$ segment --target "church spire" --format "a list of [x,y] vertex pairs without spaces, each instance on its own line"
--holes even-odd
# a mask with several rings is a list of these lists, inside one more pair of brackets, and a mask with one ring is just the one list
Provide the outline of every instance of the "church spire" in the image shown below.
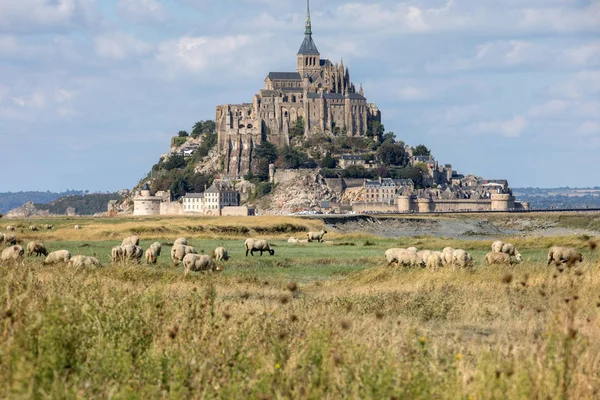
[[309,0],[307,0],[307,11],[305,25],[305,35],[307,35],[311,36],[312,34],[312,28],[310,14],[310,7]]

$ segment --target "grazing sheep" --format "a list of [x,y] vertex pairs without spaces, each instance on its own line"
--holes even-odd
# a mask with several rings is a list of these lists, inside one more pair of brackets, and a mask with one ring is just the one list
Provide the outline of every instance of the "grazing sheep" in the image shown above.
[[9,234],[4,234],[3,236],[4,242],[8,245],[15,245],[17,244],[17,240],[15,235]]
[[220,260],[226,261],[230,258],[227,251],[224,247],[220,246],[221,247],[217,247],[214,251],[214,256],[216,261],[222,261]]
[[423,251],[418,251],[417,254],[420,258],[422,260],[423,264],[427,264],[428,258],[431,256],[432,252],[433,251],[428,250],[421,250]]
[[74,268],[93,267],[104,267],[96,258],[90,256],[76,255],[71,258],[68,262],[67,265]]
[[37,226],[33,225],[31,225],[30,227],[29,225],[29,230],[32,231],[38,231],[38,230]]
[[274,255],[275,251],[271,249],[269,244],[267,240],[260,240],[249,238],[245,240],[246,256],[248,255],[248,251],[253,256],[254,251],[260,251],[261,257],[264,251],[268,252],[272,256]]
[[171,258],[174,265],[177,265],[182,262],[185,256],[189,254],[197,254],[197,251],[192,246],[182,245],[174,245],[171,249]]
[[288,243],[298,243],[299,239],[298,241],[298,238],[294,237],[291,237],[288,239]]
[[68,262],[71,258],[71,253],[67,250],[60,250],[49,253],[45,260],[44,259],[43,264],[65,263],[69,263]]
[[151,247],[149,248],[153,248],[155,251],[157,257],[160,256],[161,252],[161,248],[162,248],[161,244],[159,242],[155,242],[149,246]]
[[47,224],[43,227],[45,227],[45,229],[49,230],[53,229],[54,225],[50,224]]
[[308,243],[308,239],[298,239],[298,242],[296,243],[300,243],[303,244]]
[[125,261],[129,260],[134,261],[139,263],[144,253],[143,249],[139,246],[130,244],[125,244],[127,245],[121,246],[123,250],[123,258]]
[[158,257],[158,256],[156,248],[151,246],[146,251],[145,255],[146,263],[149,264],[156,264]]
[[188,244],[188,243],[187,239],[182,237],[183,238],[180,238],[176,239],[173,245],[174,246],[178,245],[182,245],[187,246]]
[[455,250],[454,248],[449,247],[445,247],[442,252],[441,259],[442,257],[442,261],[445,266],[453,264],[452,263],[452,255]]
[[80,230],[81,228],[81,226],[79,225],[75,225],[74,228],[76,230]]
[[191,271],[220,271],[221,269],[215,262],[212,258],[207,255],[188,254],[183,258],[183,262],[185,270],[185,276]]
[[323,236],[328,232],[324,230],[319,231],[321,232],[308,232],[307,234],[307,238],[309,242],[315,241],[320,242],[324,241],[323,240]]
[[29,242],[27,246],[27,255],[30,256],[34,254],[37,256],[42,255],[47,256],[48,252],[45,247],[43,243],[34,241],[33,242]]
[[550,248],[548,254],[548,267],[553,261],[556,266],[558,266],[562,264],[566,264],[570,267],[578,262],[582,262],[583,258],[582,254],[575,249],[570,247],[555,246]]
[[455,267],[459,267],[463,268],[472,267],[473,265],[473,260],[469,253],[468,254],[465,250],[459,249],[452,251],[452,265]]
[[443,266],[442,256],[442,252],[432,252],[427,259],[426,263],[426,267],[434,271],[435,271]]
[[116,263],[119,262],[124,261],[124,251],[122,246],[114,246],[111,251],[111,255],[112,263]]
[[15,231],[15,227],[11,225],[10,225],[6,227],[7,231]]
[[492,243],[491,248],[492,252],[502,252],[502,248],[504,244],[504,242],[497,240]]
[[387,250],[385,254],[386,259],[389,265],[395,262],[399,265],[412,266],[423,266],[422,260],[418,257],[416,252],[410,251],[406,249],[398,248],[393,248]]
[[5,236],[6,235],[2,232],[0,232],[0,244],[3,243]]
[[513,260],[511,256],[509,254],[502,252],[488,252],[485,257],[487,265],[498,264],[513,264],[519,260]]
[[129,245],[138,246],[139,246],[139,237],[134,235],[135,236],[132,236],[124,238],[121,244],[121,246]]
[[5,248],[2,252],[0,256],[0,260],[3,261],[10,262],[14,262],[18,261],[22,259],[24,255],[24,250],[21,246],[17,245],[13,245],[13,246]]
[[410,247],[405,250],[410,251],[417,253],[418,251],[419,250],[415,247]]

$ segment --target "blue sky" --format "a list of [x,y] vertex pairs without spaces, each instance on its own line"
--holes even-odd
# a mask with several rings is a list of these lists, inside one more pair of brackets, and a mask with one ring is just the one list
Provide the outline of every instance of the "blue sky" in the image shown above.
[[[0,146],[3,169],[0,191],[85,189],[105,191],[133,187],[168,148],[170,137],[180,129],[190,130],[195,121],[214,118],[216,104],[250,102],[269,71],[294,71],[296,53],[303,39],[305,4],[304,0],[0,0]],[[343,60],[356,84],[363,83],[366,97],[381,107],[385,128],[410,145],[425,143],[441,163],[452,163],[455,169],[492,179],[507,178],[512,186],[600,186],[600,0],[353,0],[312,0],[313,37],[324,59]]]

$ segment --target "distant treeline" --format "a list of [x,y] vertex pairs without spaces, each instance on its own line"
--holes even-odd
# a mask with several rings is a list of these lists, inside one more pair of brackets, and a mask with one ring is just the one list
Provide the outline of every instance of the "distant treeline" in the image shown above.
[[93,214],[106,212],[108,203],[111,200],[118,200],[122,197],[116,193],[110,193],[108,194],[99,194],[73,195],[62,197],[47,204],[34,204],[38,210],[48,210],[52,214],[66,214],[67,208],[74,207],[78,215],[93,215]]
[[540,188],[514,188],[513,192],[519,201],[529,202],[532,209],[580,208],[600,208],[600,192],[582,194],[580,190],[600,190],[600,187],[595,187],[591,188],[554,188],[550,189]]
[[13,209],[21,206],[27,202],[30,202],[42,204],[46,204],[65,196],[78,195],[84,194],[84,191],[79,191],[74,190],[70,191],[66,191],[61,193],[36,191],[0,193],[0,213],[5,213]]

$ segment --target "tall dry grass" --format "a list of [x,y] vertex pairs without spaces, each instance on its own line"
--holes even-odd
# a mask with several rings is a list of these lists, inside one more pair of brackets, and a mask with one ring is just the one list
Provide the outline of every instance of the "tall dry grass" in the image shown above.
[[[23,266],[0,266],[0,302],[2,306],[2,339],[0,343],[0,392],[6,398],[212,398],[293,399],[382,398],[441,399],[472,398],[537,398],[594,399],[600,392],[600,346],[596,339],[600,333],[600,266],[594,256],[578,267],[559,272],[538,262],[509,267],[478,267],[475,272],[442,270],[437,272],[378,266],[336,280],[293,283],[282,274],[268,279],[251,275],[199,274],[186,277],[179,270],[137,266],[112,266],[98,270],[69,270],[62,266],[44,267],[29,259]],[[262,261],[254,258],[248,268],[263,269]]]

